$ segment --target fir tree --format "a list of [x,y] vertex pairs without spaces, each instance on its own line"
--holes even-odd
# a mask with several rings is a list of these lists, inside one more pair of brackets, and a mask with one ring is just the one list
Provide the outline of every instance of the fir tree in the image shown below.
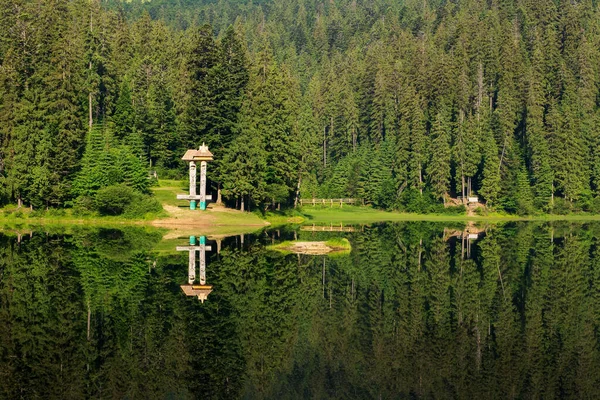
[[428,164],[427,172],[432,190],[435,196],[441,199],[445,202],[448,196],[451,174],[451,164],[450,137],[449,123],[442,111],[437,113],[435,121],[433,125],[431,134],[432,142],[430,152],[431,158]]

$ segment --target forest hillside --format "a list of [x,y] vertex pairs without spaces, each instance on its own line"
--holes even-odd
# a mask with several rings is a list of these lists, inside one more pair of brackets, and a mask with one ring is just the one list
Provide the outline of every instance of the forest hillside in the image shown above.
[[600,55],[600,11],[594,1],[530,0],[329,0],[109,1],[57,0],[0,0],[0,204],[23,204],[35,207],[93,207],[99,192],[124,190],[132,196],[149,192],[151,172],[165,178],[185,178],[186,164],[180,159],[185,150],[205,142],[216,156],[208,171],[213,192],[220,190],[230,206],[293,206],[299,198],[359,198],[376,207],[416,212],[436,212],[459,196],[476,195],[490,208],[513,213],[600,211],[600,113],[599,109]]

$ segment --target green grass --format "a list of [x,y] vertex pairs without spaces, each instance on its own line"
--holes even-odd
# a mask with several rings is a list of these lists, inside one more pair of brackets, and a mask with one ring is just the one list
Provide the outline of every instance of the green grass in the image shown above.
[[186,200],[177,200],[177,194],[187,194],[189,191],[189,185],[187,181],[177,180],[159,180],[159,186],[152,187],[152,191],[157,200],[159,200],[162,204],[166,204],[176,206],[189,206],[189,202]]
[[[323,242],[327,246],[333,249],[333,252],[327,254],[331,255],[342,253],[346,254],[350,253],[351,249],[351,245],[347,238],[333,238]],[[293,254],[289,249],[298,243],[306,243],[311,241],[297,240],[299,241],[285,241],[272,245],[267,246],[267,249],[272,250],[278,251],[285,254]]]
[[96,214],[84,215],[74,215],[71,209],[62,210],[58,213],[56,210],[42,211],[43,210],[32,211],[27,208],[17,209],[14,207],[6,207],[0,211],[0,224],[9,225],[35,224],[44,225],[79,225],[83,224],[88,225],[104,226],[131,225],[139,225],[150,222],[166,215],[162,212],[158,213],[148,213],[142,218],[131,219],[120,216],[100,216]]
[[333,238],[326,241],[325,244],[330,247],[337,249],[351,250],[351,245],[347,238]]
[[347,206],[339,208],[315,207],[307,206],[302,209],[306,219],[305,223],[323,224],[360,224],[380,222],[413,221],[438,221],[442,222],[447,221],[482,221],[491,222],[514,221],[591,221],[600,220],[600,215],[582,214],[558,215],[543,215],[522,217],[515,215],[493,213],[483,216],[451,215],[431,214],[418,214],[384,211],[374,209],[369,207]]
[[[341,208],[305,206],[301,211],[291,210],[280,212],[269,212],[264,215],[257,212],[242,213],[233,211],[213,212],[206,213],[208,223],[202,223],[202,218],[197,218],[199,214],[193,214],[200,227],[188,229],[196,234],[227,235],[256,232],[264,227],[266,220],[272,227],[293,224],[315,224],[319,225],[334,224],[366,224],[380,222],[423,221],[455,222],[480,221],[492,223],[508,221],[600,221],[600,215],[585,214],[553,215],[541,215],[524,217],[490,212],[485,215],[470,216],[464,215],[456,215],[416,214],[376,210],[370,207],[348,206]],[[132,219],[116,216],[107,216],[89,215],[85,216],[73,215],[72,210],[50,210],[46,212],[38,210],[32,212],[26,208],[17,210],[15,206],[7,206],[0,210],[0,225],[12,227],[33,226],[85,225],[98,226],[147,225],[158,219],[167,217],[166,213],[147,214],[144,218]],[[199,211],[188,210],[189,202],[185,200],[176,200],[176,194],[187,193],[188,185],[187,180],[159,180],[158,185],[152,188],[153,195],[163,204],[174,206],[191,213],[203,213]],[[179,217],[185,218],[185,214]]]

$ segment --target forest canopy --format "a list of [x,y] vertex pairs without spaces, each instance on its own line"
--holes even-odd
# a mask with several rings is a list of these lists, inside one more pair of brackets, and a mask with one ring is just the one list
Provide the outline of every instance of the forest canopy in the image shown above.
[[111,185],[126,185],[141,193],[148,191],[148,173],[155,170],[160,177],[185,177],[185,164],[179,159],[185,150],[206,142],[216,156],[208,171],[213,190],[220,190],[231,205],[293,204],[301,197],[353,197],[382,208],[424,212],[437,209],[454,197],[476,195],[491,208],[524,214],[539,212],[600,211],[600,134],[599,87],[600,12],[593,1],[514,0],[464,1],[391,0],[161,1],[0,0],[0,204],[23,203],[38,207],[69,207]]

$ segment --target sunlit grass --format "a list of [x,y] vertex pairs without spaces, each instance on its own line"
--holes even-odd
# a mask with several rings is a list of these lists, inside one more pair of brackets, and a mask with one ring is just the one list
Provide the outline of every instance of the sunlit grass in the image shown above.
[[347,206],[340,208],[317,207],[305,206],[302,211],[307,223],[322,224],[359,224],[379,222],[420,221],[482,221],[491,222],[514,221],[549,221],[558,220],[575,221],[600,220],[600,215],[585,214],[553,215],[522,216],[496,213],[490,213],[484,216],[451,215],[433,214],[415,214],[377,210],[369,207]]

